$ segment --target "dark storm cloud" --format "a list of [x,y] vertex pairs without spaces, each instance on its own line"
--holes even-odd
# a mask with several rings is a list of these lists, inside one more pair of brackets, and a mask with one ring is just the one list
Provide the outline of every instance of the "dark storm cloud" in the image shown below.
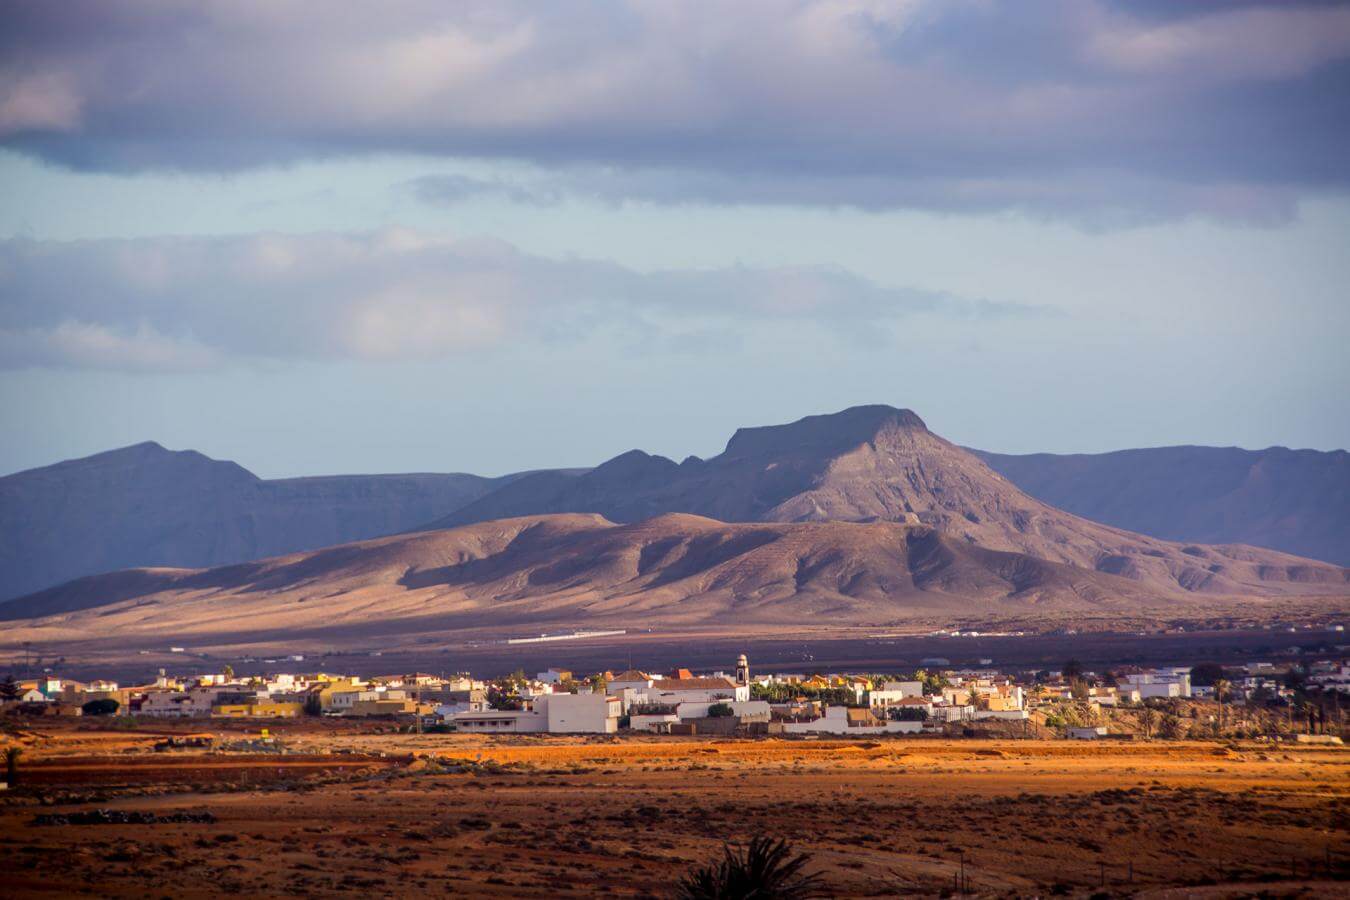
[[[230,170],[309,158],[400,152],[529,160],[560,180],[543,189],[491,183],[486,188],[526,203],[562,190],[660,202],[791,203],[977,211],[1007,209],[1109,222],[1198,214],[1262,221],[1287,215],[1304,191],[1346,187],[1350,109],[1350,7],[1327,3],[1176,3],[1064,0],[1030,3],[971,0],[797,0],[793,2],[413,2],[368,6],[281,2],[5,4],[0,20],[0,141],[66,166],[103,170]],[[456,195],[442,183],[438,200]]]

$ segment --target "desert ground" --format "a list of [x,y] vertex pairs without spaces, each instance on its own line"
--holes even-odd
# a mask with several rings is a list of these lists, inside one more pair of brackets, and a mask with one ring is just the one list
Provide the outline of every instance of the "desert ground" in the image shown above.
[[[384,671],[471,672],[480,677],[500,677],[520,668],[533,672],[556,666],[582,672],[618,671],[635,662],[654,669],[731,667],[739,653],[746,653],[756,670],[786,672],[837,669],[849,671],[913,671],[931,657],[948,659],[953,666],[982,666],[987,658],[1003,668],[1028,670],[1055,669],[1070,659],[1103,668],[1127,665],[1173,665],[1179,660],[1237,665],[1255,660],[1280,660],[1296,653],[1302,659],[1341,658],[1335,647],[1344,641],[1343,632],[1328,631],[1326,623],[1294,628],[1288,619],[1278,628],[1226,622],[1220,627],[1189,622],[1166,631],[1133,629],[1119,622],[1113,630],[1057,633],[991,634],[980,626],[981,636],[950,637],[912,629],[904,631],[836,627],[826,623],[804,623],[796,627],[741,632],[730,624],[687,629],[633,630],[618,636],[508,646],[501,631],[480,634],[424,635],[411,644],[381,634],[350,647],[294,640],[265,644],[197,646],[186,642],[186,653],[168,652],[176,637],[164,634],[153,649],[140,651],[69,644],[23,646],[10,631],[0,634],[0,670],[25,668],[38,656],[37,665],[56,664],[64,676],[75,678],[112,678],[128,684],[149,681],[160,667],[187,676],[218,672],[225,663],[241,674],[263,674],[276,669],[277,658],[302,652],[306,665],[330,672],[376,667]],[[967,623],[956,623],[963,629],[978,627]]]
[[[17,786],[0,800],[0,842],[7,896],[431,895],[544,897],[593,895],[666,896],[683,872],[758,834],[781,836],[806,853],[834,896],[996,896],[1282,897],[1350,895],[1350,747],[1255,743],[890,739],[866,741],[398,734],[378,726],[323,722],[273,723],[265,745],[258,723],[198,722],[134,729],[45,721],[5,735],[6,745],[23,747]],[[212,748],[155,746],[194,734],[212,738]]]

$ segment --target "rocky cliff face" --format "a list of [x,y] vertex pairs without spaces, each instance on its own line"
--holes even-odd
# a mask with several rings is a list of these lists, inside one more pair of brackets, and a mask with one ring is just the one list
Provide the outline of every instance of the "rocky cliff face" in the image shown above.
[[266,481],[231,462],[214,460],[193,451],[171,451],[150,442],[0,478],[0,597],[12,597],[80,576],[136,566],[211,566],[308,549],[400,531],[445,513],[492,489],[501,482],[470,475],[341,476]]

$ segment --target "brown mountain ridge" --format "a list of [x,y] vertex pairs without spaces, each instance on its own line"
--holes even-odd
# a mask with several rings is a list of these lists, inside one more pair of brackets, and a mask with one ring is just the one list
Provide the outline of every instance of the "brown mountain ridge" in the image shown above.
[[[456,629],[550,624],[667,627],[711,624],[733,629],[756,625],[891,625],[915,620],[1053,618],[1149,613],[1183,615],[1222,606],[1227,598],[1176,588],[1165,591],[1121,576],[981,547],[928,526],[885,522],[725,523],[685,514],[669,514],[630,524],[614,524],[597,515],[556,514],[502,520],[367,541],[245,564],[204,570],[151,569],[87,578],[5,605],[7,615],[40,617],[17,625],[25,639],[141,643],[165,639],[232,643],[291,637],[395,636]],[[1310,573],[1290,562],[1282,578],[1263,581],[1262,597],[1320,595],[1346,591],[1345,572],[1327,566]]]

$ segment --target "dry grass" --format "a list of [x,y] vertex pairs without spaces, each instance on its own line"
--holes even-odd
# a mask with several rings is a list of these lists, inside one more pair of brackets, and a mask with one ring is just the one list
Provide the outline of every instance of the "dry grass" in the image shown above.
[[[973,892],[993,896],[1100,892],[1103,872],[1114,893],[1239,882],[1238,897],[1326,878],[1325,861],[1349,863],[1350,750],[1206,743],[1076,744],[1065,742],[884,740],[866,742],[522,738],[373,734],[354,729],[280,727],[292,755],[151,753],[156,735],[103,735],[58,727],[27,737],[29,770],[54,806],[12,795],[0,809],[0,853],[13,861],[9,893],[144,895],[403,893],[532,896],[588,895],[602,885],[620,896],[662,895],[690,865],[714,857],[723,843],[761,834],[784,837],[808,852],[832,891],[841,895],[936,895],[951,885],[963,853]],[[32,827],[33,815],[100,807],[160,813],[211,811],[215,823]],[[1325,881],[1314,890],[1329,895],[1347,883]]]

